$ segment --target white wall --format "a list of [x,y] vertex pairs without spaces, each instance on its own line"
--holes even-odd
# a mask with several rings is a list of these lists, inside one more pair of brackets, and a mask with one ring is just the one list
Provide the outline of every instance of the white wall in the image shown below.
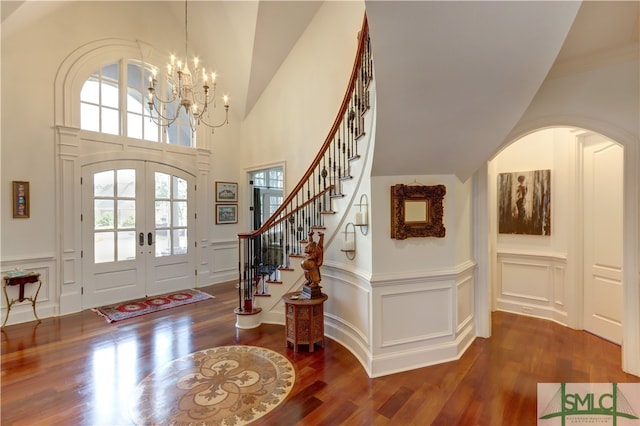
[[[574,275],[569,273],[575,266],[575,260],[569,256],[569,238],[574,238],[573,201],[577,189],[575,179],[575,149],[577,132],[566,128],[548,129],[525,136],[500,152],[489,164],[490,216],[494,222],[492,226],[492,263],[496,265],[492,281],[494,285],[493,307],[497,309],[552,319],[566,325],[576,324],[569,317],[571,306],[567,299],[576,283],[569,279]],[[498,234],[497,215],[497,181],[499,173],[551,169],[551,235]]]
[[[473,236],[471,199],[472,179],[462,183],[455,175],[422,175],[418,176],[376,176],[371,178],[372,234],[372,275],[371,279],[372,295],[372,361],[369,375],[377,376],[410,369],[458,358],[475,338],[475,276],[475,262],[472,255]],[[390,187],[396,184],[413,184],[446,186],[446,194],[443,201],[444,213],[443,222],[446,232],[445,238],[408,238],[402,241],[390,238]]]
[[286,160],[286,186],[289,190],[297,183],[307,169],[326,137],[340,107],[349,79],[358,42],[357,37],[364,15],[364,4],[358,1],[342,2],[324,2],[312,21],[278,71],[242,125],[240,148],[245,168],[252,168]]

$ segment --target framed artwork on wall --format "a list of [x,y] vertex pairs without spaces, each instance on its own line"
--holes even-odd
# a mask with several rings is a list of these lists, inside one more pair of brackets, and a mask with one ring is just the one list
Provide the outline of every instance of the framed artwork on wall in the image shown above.
[[447,188],[443,185],[426,186],[422,185],[407,185],[399,184],[391,186],[391,238],[401,240],[416,237],[428,237],[445,238],[446,230],[443,221],[444,212],[443,201]]
[[13,181],[13,192],[12,190],[13,198],[13,218],[29,218],[30,216],[29,181]]
[[498,226],[500,234],[524,234],[549,236],[551,232],[550,197],[551,188],[550,177],[550,170],[536,170],[532,171],[500,173],[498,177]]
[[216,224],[232,224],[237,223],[237,204],[216,204]]
[[215,182],[215,198],[216,202],[229,203],[238,202],[238,184],[233,182]]

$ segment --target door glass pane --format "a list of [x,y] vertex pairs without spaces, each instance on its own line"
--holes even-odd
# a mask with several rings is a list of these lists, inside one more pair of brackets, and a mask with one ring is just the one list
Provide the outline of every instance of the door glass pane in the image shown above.
[[136,246],[135,231],[126,231],[122,232],[118,232],[118,261],[128,260],[135,259],[136,255]]
[[131,228],[135,227],[135,200],[118,200],[118,229],[127,228]]
[[135,175],[135,170],[131,169],[122,169],[117,171],[117,186],[118,190],[117,193],[118,197],[130,197],[132,198],[136,196],[135,191],[135,186],[136,182]]
[[173,231],[173,254],[187,254],[187,229],[177,229]]
[[171,255],[171,238],[169,230],[155,230],[155,253],[156,257],[167,256]]
[[173,185],[174,183],[173,192],[173,198],[176,199],[187,200],[187,181],[178,177],[173,176]]
[[170,175],[164,173],[160,173],[156,172],[155,175],[155,199],[170,199]]
[[94,262],[97,263],[113,262],[115,258],[114,253],[114,242],[115,238],[114,232],[99,232],[94,234]]
[[114,200],[107,200],[95,199],[94,202],[94,219],[95,217],[94,229],[99,230],[110,229],[114,229]]
[[171,215],[170,210],[170,201],[155,201],[155,226],[161,228],[169,227]]
[[94,197],[114,197],[114,171],[112,170],[101,172],[94,174]]
[[187,201],[173,201],[173,227],[187,227]]

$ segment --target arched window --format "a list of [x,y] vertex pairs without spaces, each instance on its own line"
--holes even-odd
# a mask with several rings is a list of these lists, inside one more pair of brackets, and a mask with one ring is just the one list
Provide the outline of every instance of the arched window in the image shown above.
[[[153,142],[161,142],[189,147],[195,146],[195,136],[192,132],[185,112],[181,110],[179,119],[167,127],[158,125],[155,120],[159,120],[158,115],[154,112],[152,119],[147,102],[148,83],[154,66],[137,60],[123,60],[125,67],[117,63],[109,64],[94,72],[84,83],[80,94],[81,110],[81,129],[114,135],[121,135]],[[170,99],[172,88],[168,86],[158,88],[166,94],[165,98]],[[175,114],[175,108],[171,104],[167,104],[167,112],[170,116]]]

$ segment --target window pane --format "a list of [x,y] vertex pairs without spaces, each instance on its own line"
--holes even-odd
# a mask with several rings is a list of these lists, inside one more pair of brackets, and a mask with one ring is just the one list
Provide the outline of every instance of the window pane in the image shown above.
[[105,171],[94,174],[94,197],[114,197],[114,170],[108,170],[110,171]]
[[149,116],[145,114],[145,117],[143,117],[144,139],[148,141],[159,142],[159,126],[151,120]]
[[101,232],[94,234],[94,262],[96,263],[113,262],[115,258],[114,251],[114,232]]
[[81,129],[86,130],[98,132],[100,129],[99,112],[99,108],[98,106],[81,103]]
[[118,86],[112,83],[103,81],[101,85],[101,105],[117,109],[119,105],[119,101]]
[[174,201],[173,204],[173,221],[172,225],[175,227],[187,226],[187,203],[183,201]]
[[170,201],[155,201],[155,226],[159,228],[169,227],[170,213]]
[[106,66],[102,68],[102,74],[103,78],[110,79],[117,82],[118,80],[118,65],[119,64],[115,63]]
[[119,130],[118,119],[119,117],[118,110],[115,110],[104,108],[102,110],[102,132],[108,134],[119,135]]
[[155,172],[155,198],[160,199],[169,199],[170,195],[170,175],[163,173]]
[[135,227],[135,200],[118,200],[118,229],[127,228],[131,228]]
[[177,229],[173,231],[173,254],[186,254],[188,249],[187,229]]
[[117,171],[117,191],[118,197],[135,197],[135,187],[136,181],[135,170],[131,169],[122,169]]
[[176,199],[187,200],[187,180],[174,176],[173,177],[173,181],[174,185],[173,190],[173,198]]
[[99,104],[99,90],[98,79],[90,77],[91,78],[87,79],[83,85],[81,92],[81,102],[87,102],[95,104]]
[[114,229],[114,200],[94,200],[94,229],[99,230],[110,229]]
[[127,82],[128,86],[138,88],[142,87],[142,70],[139,64],[131,63],[127,63]]
[[156,240],[155,243],[155,256],[158,257],[171,255],[171,245],[170,230],[156,230],[155,235]]
[[131,113],[127,113],[127,136],[133,138],[142,139],[143,134],[142,133],[142,125],[141,121],[143,116]]
[[136,246],[135,231],[128,231],[124,232],[118,232],[117,236],[118,238],[118,261],[128,260],[135,259],[136,255]]
[[130,88],[130,86],[127,90],[127,111],[142,114],[144,108],[147,104],[147,99],[138,89]]

